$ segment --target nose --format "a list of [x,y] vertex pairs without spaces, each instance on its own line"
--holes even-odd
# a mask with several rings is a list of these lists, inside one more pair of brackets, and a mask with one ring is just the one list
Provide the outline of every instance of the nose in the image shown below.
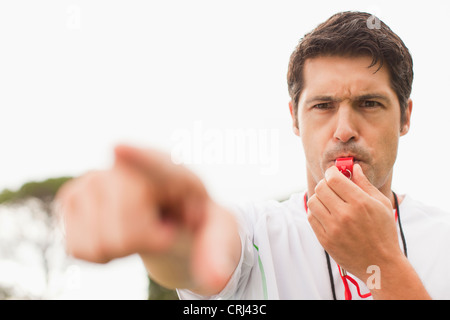
[[358,129],[358,120],[355,113],[350,105],[341,105],[336,113],[336,125],[334,135],[334,139],[340,142],[344,143],[349,142],[352,140],[356,140],[359,138]]

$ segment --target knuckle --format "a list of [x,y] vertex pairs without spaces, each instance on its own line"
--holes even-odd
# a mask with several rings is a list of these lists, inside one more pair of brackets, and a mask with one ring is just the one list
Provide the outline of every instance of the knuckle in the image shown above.
[[351,223],[352,219],[352,216],[348,211],[344,211],[339,214],[339,222],[343,225],[347,225]]
[[340,239],[341,237],[342,228],[341,228],[335,224],[328,226],[327,233],[327,235],[331,242],[335,241],[336,239]]
[[338,218],[340,223],[345,224],[350,223],[355,217],[355,216],[354,212],[358,212],[357,211],[352,205],[344,204],[343,205],[339,207],[339,213],[337,216]]
[[317,204],[318,199],[316,194],[315,194],[311,196],[308,200],[307,204],[308,208],[314,208]]
[[362,198],[355,198],[353,202],[353,204],[355,208],[358,212],[362,212],[366,210],[367,206],[367,202]]
[[315,188],[315,193],[317,194],[318,192],[318,194],[322,193],[326,186],[326,182],[324,179],[322,180],[317,184]]

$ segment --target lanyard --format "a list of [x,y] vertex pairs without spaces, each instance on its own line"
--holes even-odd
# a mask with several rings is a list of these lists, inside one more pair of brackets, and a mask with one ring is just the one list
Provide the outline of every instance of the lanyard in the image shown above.
[[[351,292],[350,290],[348,280],[357,288],[358,295],[362,298],[367,298],[371,296],[371,293],[361,294],[359,286],[355,279],[348,275],[344,269],[337,265],[339,270],[340,277],[343,282],[345,290],[345,300],[351,300],[352,298]],[[397,195],[393,191],[395,206],[395,218],[399,225],[400,232],[405,256],[407,257],[407,248],[405,239],[401,223],[400,217],[400,213]],[[331,287],[334,301],[336,300],[336,296],[334,284],[334,278],[332,272],[329,254],[325,251],[329,276],[330,278]],[[305,193],[304,198],[304,204],[306,213],[308,211],[307,202],[308,199],[306,191]]]

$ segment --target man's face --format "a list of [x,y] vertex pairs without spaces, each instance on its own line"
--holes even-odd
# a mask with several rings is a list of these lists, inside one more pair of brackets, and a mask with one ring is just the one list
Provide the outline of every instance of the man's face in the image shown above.
[[308,178],[309,183],[317,184],[324,176],[326,169],[334,165],[335,160],[340,157],[353,156],[356,163],[360,164],[365,174],[371,183],[379,189],[389,181],[389,186],[393,167],[397,154],[399,137],[408,131],[412,104],[410,100],[405,123],[401,126],[400,119],[401,115],[399,103],[396,95],[390,86],[390,79],[388,70],[384,67],[377,71],[378,65],[368,68],[371,63],[371,57],[348,57],[330,56],[307,59],[303,71],[304,87],[299,98],[298,113],[298,128],[294,128],[295,133],[301,137],[305,153]]

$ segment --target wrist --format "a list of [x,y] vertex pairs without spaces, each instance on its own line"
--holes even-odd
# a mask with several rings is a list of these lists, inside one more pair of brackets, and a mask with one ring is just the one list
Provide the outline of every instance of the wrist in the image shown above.
[[422,299],[428,299],[430,298],[419,277],[406,257],[402,254],[396,256],[386,263],[374,266],[372,274],[367,274],[366,283],[372,294],[373,299],[384,300],[392,299],[399,300]]

